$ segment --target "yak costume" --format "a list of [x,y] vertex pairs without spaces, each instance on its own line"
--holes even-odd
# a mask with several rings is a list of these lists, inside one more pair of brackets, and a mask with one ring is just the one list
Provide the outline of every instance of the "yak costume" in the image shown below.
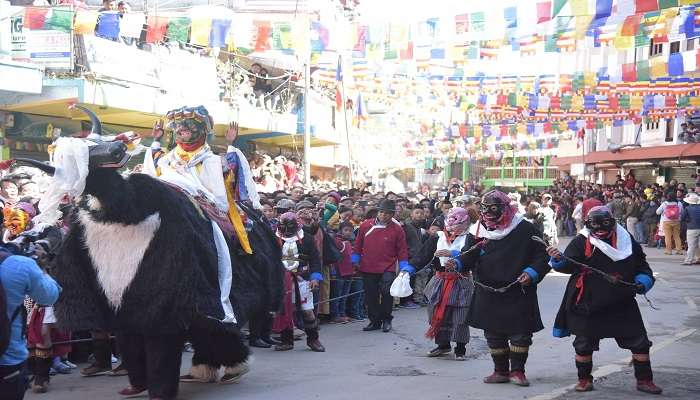
[[658,394],[662,391],[654,383],[649,357],[650,342],[635,297],[637,293],[643,294],[650,290],[654,282],[653,274],[641,247],[622,226],[616,223],[607,207],[598,206],[591,209],[585,218],[586,225],[567,247],[564,254],[573,260],[590,265],[625,282],[635,282],[637,287],[611,283],[602,275],[561,258],[552,258],[550,262],[553,268],[559,272],[571,274],[554,326],[553,333],[555,337],[576,336],[573,345],[575,350],[579,381],[576,391],[592,391],[592,354],[599,349],[599,341],[604,338],[614,338],[621,348],[628,349],[633,353],[633,363],[639,391]]
[[[510,204],[510,199],[503,193],[495,190],[484,194],[481,205],[481,220],[469,229],[476,242],[481,241],[481,252],[474,251],[463,255],[458,259],[465,269],[472,271],[476,290],[469,308],[469,325],[483,330],[494,362],[494,373],[484,379],[484,383],[499,383],[510,382],[523,386],[529,385],[524,373],[529,348],[532,343],[532,334],[543,329],[538,302],[536,285],[550,270],[548,263],[549,258],[542,247],[530,238],[538,233],[534,226],[517,215],[517,208]],[[527,276],[530,284],[522,284]]]
[[44,217],[54,214],[64,195],[75,196],[76,207],[70,218],[70,227],[56,262],[55,276],[64,290],[55,308],[60,326],[73,330],[100,330],[118,332],[131,386],[121,394],[135,394],[147,390],[152,398],[172,399],[177,396],[182,346],[187,336],[192,341],[201,363],[213,369],[223,364],[227,370],[222,380],[233,381],[247,371],[248,350],[243,344],[236,326],[229,316],[228,296],[221,296],[232,288],[222,286],[221,281],[231,281],[231,271],[221,271],[217,253],[220,247],[216,241],[216,226],[198,204],[183,190],[144,174],[132,174],[125,178],[117,172],[130,158],[126,144],[120,140],[108,141],[101,134],[101,124],[95,115],[84,109],[91,117],[93,128],[87,139],[59,138],[56,143],[52,166],[29,160],[23,160],[55,176],[39,206]]
[[[460,208],[452,208],[449,213],[446,220],[446,230],[437,232],[436,236],[429,237],[419,251],[410,261],[412,266],[428,268],[432,267],[435,271],[435,275],[429,281],[423,292],[428,301],[428,313],[430,328],[425,335],[430,338],[434,338],[437,346],[428,353],[431,358],[447,354],[451,351],[451,342],[456,342],[455,353],[455,360],[465,360],[466,346],[470,338],[469,327],[467,321],[469,302],[473,293],[474,287],[469,271],[462,271],[461,265],[454,269],[446,267],[447,260],[468,250],[472,245],[473,237],[469,235],[467,230],[470,220],[467,210]],[[446,250],[451,253],[451,257],[435,257],[436,251]]]

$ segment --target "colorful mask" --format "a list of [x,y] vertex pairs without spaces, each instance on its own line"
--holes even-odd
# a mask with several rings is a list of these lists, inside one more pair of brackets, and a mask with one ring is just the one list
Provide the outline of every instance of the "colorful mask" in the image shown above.
[[470,221],[470,217],[466,209],[458,207],[455,207],[450,210],[446,219],[445,224],[447,230],[458,234],[464,231],[468,226]]
[[22,202],[12,206],[3,208],[4,225],[13,236],[17,236],[29,228],[31,224],[31,219],[35,214],[34,208],[31,204]]
[[196,107],[183,107],[179,109],[169,111],[166,115],[168,122],[165,128],[173,135],[175,142],[179,146],[186,151],[193,151],[205,144],[207,137],[213,128],[213,120],[204,106],[198,106]]

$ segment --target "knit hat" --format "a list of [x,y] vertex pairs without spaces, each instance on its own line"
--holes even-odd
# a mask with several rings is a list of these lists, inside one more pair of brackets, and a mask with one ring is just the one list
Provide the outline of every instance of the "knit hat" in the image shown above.
[[314,208],[314,206],[310,201],[306,200],[303,200],[296,204],[296,211],[302,210],[303,209]]
[[384,199],[379,203],[378,208],[379,211],[392,212],[392,213],[397,211],[396,210],[395,201],[391,200]]

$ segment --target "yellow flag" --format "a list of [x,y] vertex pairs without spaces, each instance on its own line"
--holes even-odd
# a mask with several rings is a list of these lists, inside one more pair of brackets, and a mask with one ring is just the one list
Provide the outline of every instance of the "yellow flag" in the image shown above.
[[191,29],[190,43],[194,45],[205,46],[209,46],[209,38],[211,30],[211,23],[212,23],[210,18],[199,18],[192,20]]
[[74,32],[77,34],[90,34],[94,33],[95,27],[98,17],[98,12],[94,11],[82,10],[78,10],[75,16],[74,27]]
[[616,50],[617,49],[630,49],[634,47],[634,37],[632,36],[620,36],[619,33],[618,34],[613,40],[613,44]]
[[641,110],[643,106],[643,97],[639,95],[634,95],[630,96],[630,108],[634,110]]
[[691,96],[689,100],[689,104],[692,106],[696,107],[700,107],[700,97],[698,96]]
[[596,72],[584,72],[584,87],[588,88],[596,86],[597,81],[596,76]]
[[571,14],[575,16],[583,16],[588,14],[588,0],[571,0],[570,3]]
[[593,18],[593,16],[584,15],[580,15],[575,17],[575,39],[580,40],[584,40],[586,37],[586,33],[588,29]]
[[662,57],[652,57],[650,60],[650,77],[656,79],[654,78],[664,77],[668,76],[667,69],[667,65],[666,60]]

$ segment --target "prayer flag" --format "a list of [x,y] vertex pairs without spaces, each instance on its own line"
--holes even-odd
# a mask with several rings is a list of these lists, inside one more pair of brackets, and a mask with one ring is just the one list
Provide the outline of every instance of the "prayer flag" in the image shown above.
[[669,58],[668,69],[668,74],[671,76],[681,76],[684,72],[683,57],[681,53],[672,53]]
[[633,82],[637,80],[636,67],[637,66],[633,63],[624,63],[626,64],[622,64],[622,77],[623,81],[628,82]]
[[639,29],[640,23],[643,16],[640,14],[631,15],[626,17],[620,30],[620,35],[625,36],[635,36]]
[[24,27],[31,30],[35,30],[44,29],[46,22],[46,18],[50,8],[42,8],[28,7],[25,9],[24,22]]
[[583,16],[588,14],[588,0],[571,0],[570,2],[571,14],[575,16]]
[[174,18],[170,18],[167,27],[167,34],[169,41],[175,41],[184,43],[188,42],[189,31],[190,23],[190,18],[186,17],[178,17]]
[[665,9],[674,7],[678,7],[679,3],[678,0],[659,0],[659,9]]
[[550,0],[549,1],[537,3],[537,23],[545,22],[551,20],[551,12],[552,4]]
[[95,26],[99,15],[97,11],[82,10],[78,10],[75,16],[74,26],[74,30],[76,34],[90,34],[94,33]]
[[[255,30],[257,33],[254,47],[255,51],[265,51],[271,49],[270,38],[272,31],[269,21],[254,21]],[[194,23],[193,25],[193,32],[194,30]],[[194,33],[191,35],[194,36]]]
[[[127,13],[122,15],[120,23],[120,36],[130,38],[140,38],[146,23],[146,18],[145,14],[141,13]],[[164,29],[167,28],[167,22],[166,25]]]
[[161,42],[164,40],[167,30],[169,21],[168,17],[160,16],[148,16],[147,20],[146,43],[156,43]]
[[635,0],[635,7],[636,13],[642,13],[647,12],[654,11],[658,10],[658,0]]
[[[231,25],[231,20],[227,19],[213,19],[211,25],[211,29],[209,41],[209,46],[213,48],[220,48],[226,46],[226,39],[228,35]],[[292,47],[291,46],[291,42],[288,42],[288,48]],[[290,32],[292,27],[288,26]]]
[[566,4],[568,0],[554,0],[552,12],[552,18],[558,15]]
[[73,21],[74,12],[70,9],[58,8],[52,8],[51,16],[46,23],[45,28],[55,30],[66,32],[70,32],[72,27]]
[[651,78],[655,78],[654,79],[667,76],[667,63],[663,58],[659,57],[655,57],[650,60],[650,72]]
[[101,12],[98,19],[95,35],[97,36],[112,40],[116,40],[119,36],[120,26],[120,18],[118,12]]
[[[517,8],[515,7],[508,7],[504,9],[504,13],[505,27],[507,29],[511,29],[517,27]],[[538,6],[539,8],[539,3]]]
[[209,46],[209,39],[211,30],[212,20],[209,18],[197,18],[192,20],[191,27],[190,39],[190,43],[194,45],[205,46]]
[[483,32],[485,29],[485,12],[476,12],[470,14],[470,24],[472,32]]
[[649,81],[650,77],[649,65],[649,61],[647,60],[641,60],[636,63],[637,79],[637,81]]
[[596,0],[595,17],[594,19],[606,18],[610,16],[612,12],[612,0]]
[[467,33],[469,30],[469,15],[467,14],[461,14],[459,15],[455,15],[455,31],[456,35],[461,35]]

